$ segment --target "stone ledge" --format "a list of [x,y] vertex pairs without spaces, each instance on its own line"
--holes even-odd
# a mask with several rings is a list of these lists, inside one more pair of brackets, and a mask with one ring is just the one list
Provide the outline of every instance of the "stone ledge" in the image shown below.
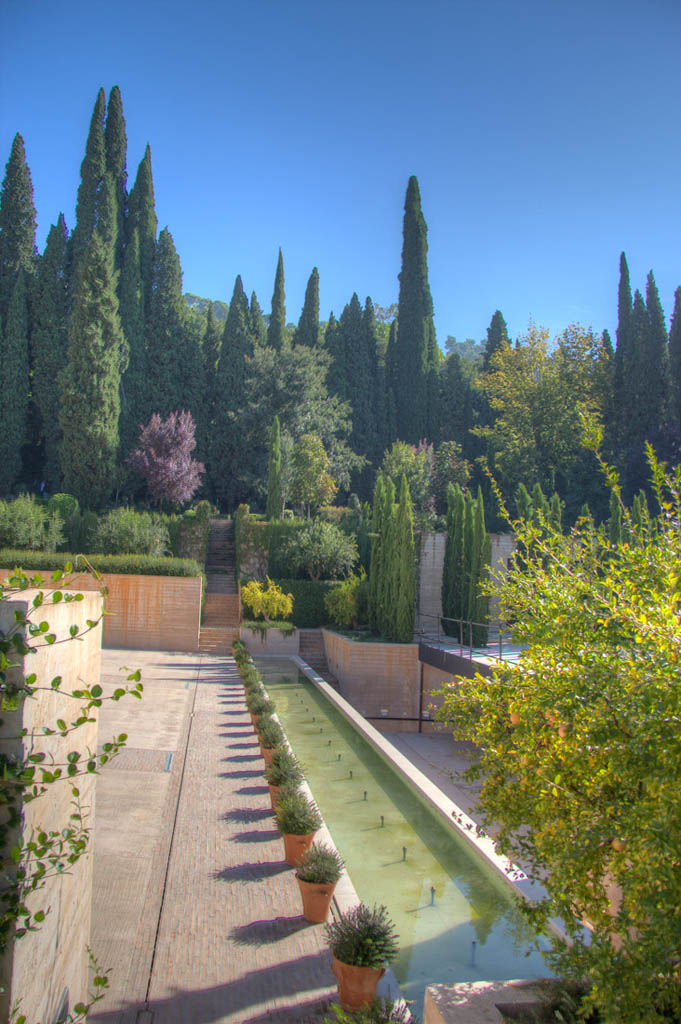
[[490,981],[430,986],[426,989],[423,1024],[503,1024],[502,1009],[513,1007],[532,1011],[540,1006],[536,980],[515,980],[510,981]]

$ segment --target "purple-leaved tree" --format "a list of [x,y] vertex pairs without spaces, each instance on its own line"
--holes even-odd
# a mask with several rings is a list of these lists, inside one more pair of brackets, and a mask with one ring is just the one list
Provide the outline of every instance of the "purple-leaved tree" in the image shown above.
[[190,500],[198,488],[205,465],[192,459],[191,454],[195,447],[195,425],[190,412],[171,412],[165,421],[157,413],[153,414],[148,424],[141,427],[139,446],[128,458],[128,465],[143,476],[151,497],[159,503],[166,501],[175,505],[182,505]]

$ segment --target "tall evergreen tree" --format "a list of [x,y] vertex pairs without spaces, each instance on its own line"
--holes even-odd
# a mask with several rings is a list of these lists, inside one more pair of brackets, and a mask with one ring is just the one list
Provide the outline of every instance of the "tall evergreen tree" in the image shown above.
[[614,458],[620,454],[624,439],[632,397],[630,391],[631,377],[632,331],[633,309],[629,272],[625,254],[623,251],[620,257],[620,274],[618,290],[618,325],[616,333],[616,347],[614,357],[612,392],[612,402],[607,412],[606,423],[609,427],[609,454]]
[[275,414],[270,433],[266,518],[270,520],[281,518],[282,510],[281,475],[281,435],[279,418]]
[[219,359],[223,333],[224,329],[215,318],[213,302],[209,302],[206,314],[206,321],[203,342],[204,369],[206,382],[214,380]]
[[343,400],[347,399],[347,376],[345,372],[346,359],[345,346],[345,335],[331,310],[328,320],[324,340],[325,348],[331,358],[326,380],[327,386],[330,393],[337,396]]
[[383,509],[381,518],[382,528],[380,554],[378,596],[378,619],[379,631],[383,636],[388,637],[392,636],[397,595],[395,591],[395,584],[394,569],[396,561],[395,528],[396,518],[395,495],[395,486],[391,478],[384,478],[384,494]]
[[371,532],[371,545],[369,583],[369,623],[372,631],[379,632],[379,610],[381,583],[381,550],[383,530],[383,517],[385,498],[384,478],[380,470],[376,479],[373,497]]
[[21,449],[27,440],[29,388],[28,325],[28,310],[26,280],[27,273],[21,268],[17,274],[8,310],[4,332],[4,339],[0,336],[0,393],[2,397],[0,407],[0,494],[9,494],[21,473],[22,465]]
[[78,190],[76,208],[76,222],[71,239],[71,261],[72,291],[77,289],[77,279],[88,245],[97,225],[97,211],[99,191],[106,171],[106,152],[104,134],[106,103],[104,89],[99,89],[90,124],[84,158],[81,165],[81,179]]
[[116,223],[115,224],[115,264],[117,268],[122,267],[125,242],[125,224],[127,201],[127,136],[120,89],[117,85],[110,90],[104,133],[106,169],[111,178],[114,190]]
[[83,507],[99,507],[109,498],[115,482],[119,436],[120,388],[121,374],[127,363],[127,346],[120,323],[115,286],[113,250],[103,243],[95,231],[85,252],[73,304],[69,329],[68,359],[60,378],[62,393],[60,416],[62,435],[60,452],[64,489],[76,497]]
[[253,338],[254,346],[257,347],[267,344],[267,327],[255,291],[251,293],[250,308],[250,328]]
[[148,393],[148,407],[165,419],[173,411],[192,411],[195,415],[202,398],[201,387],[203,371],[199,340],[191,329],[188,320],[187,307],[182,295],[182,273],[179,258],[170,231],[165,227],[160,234],[154,260],[151,299],[146,325],[147,349],[149,368]]
[[482,492],[479,486],[475,503],[471,509],[473,521],[470,588],[468,597],[469,605],[469,618],[474,624],[472,632],[473,640],[476,645],[483,645],[487,642],[488,598],[480,592],[480,586],[487,575],[491,551],[491,543],[485,528],[484,508]]
[[485,373],[489,370],[491,358],[502,346],[509,344],[508,332],[505,320],[501,312],[496,310],[491,320],[490,325],[487,330],[487,339],[483,359],[482,369]]
[[671,411],[670,416],[671,429],[670,431],[676,451],[675,462],[681,449],[681,286],[675,290],[675,299],[669,334],[670,394]]
[[294,337],[294,345],[304,344],[315,348],[319,343],[319,271],[314,267],[308,280],[305,295],[304,303],[299,321]]
[[44,445],[44,477],[51,492],[59,491],[61,485],[61,473],[59,457],[59,446],[61,439],[59,421],[60,391],[58,381],[59,374],[66,361],[68,346],[68,288],[67,265],[68,233],[63,214],[60,214],[57,225],[50,227],[44,252],[38,265],[31,337],[31,354],[33,369],[33,399],[38,415],[40,436]]
[[280,248],[278,259],[272,301],[272,305],[267,340],[269,345],[275,349],[280,350],[287,336],[284,282],[284,272],[282,252]]
[[397,335],[393,353],[392,378],[395,406],[399,412],[397,426],[398,438],[413,444],[428,436],[433,427],[432,414],[429,410],[429,400],[433,398],[434,376],[438,368],[432,301],[428,280],[427,261],[427,227],[422,212],[417,178],[413,175],[409,180],[406,196],[403,235],[402,265],[399,290]]
[[142,425],[147,423],[154,411],[149,404],[150,369],[146,344],[143,289],[140,260],[139,234],[136,228],[125,250],[123,266],[120,278],[120,304],[119,309],[121,324],[129,349],[129,362],[121,381],[120,450],[124,460],[136,446]]
[[356,450],[367,457],[370,461],[367,471],[371,476],[372,472],[371,462],[374,466],[379,463],[385,450],[382,444],[380,435],[386,412],[386,406],[383,382],[383,376],[380,372],[378,353],[379,349],[378,328],[374,306],[371,298],[367,296],[362,313],[362,339],[361,350],[363,354],[364,366],[362,373],[366,378],[366,412],[364,417],[357,423],[353,414],[353,430],[359,446]]
[[23,137],[17,133],[14,138],[0,193],[0,325],[5,323],[11,298],[20,272],[30,273],[34,270],[35,254],[36,214],[33,196],[33,188],[30,171],[27,165]]
[[[646,288],[646,308],[648,320],[648,326],[644,377],[646,394],[644,404],[647,422],[646,429],[647,438],[661,455],[666,456],[668,452],[667,426],[670,412],[670,391],[668,338],[664,315],[652,269],[648,274]],[[650,396],[654,396],[654,400],[650,401]]]
[[402,474],[400,485],[399,501],[396,518],[396,567],[398,572],[397,581],[394,632],[395,640],[406,642],[413,642],[416,588],[415,559],[413,527],[413,511],[406,476]]
[[238,494],[238,483],[248,459],[248,452],[244,452],[242,427],[237,418],[245,400],[246,360],[253,352],[253,339],[250,329],[250,314],[248,301],[244,293],[241,277],[237,276],[224,331],[216,378],[216,392],[213,422],[211,430],[210,473],[215,491],[221,501],[229,507],[235,504]]
[[144,156],[138,167],[135,183],[128,199],[127,237],[131,240],[133,232],[137,229],[139,237],[140,265],[143,287],[145,311],[146,317],[150,308],[153,276],[153,266],[156,249],[157,217],[155,210],[155,202],[150,148],[147,143]]

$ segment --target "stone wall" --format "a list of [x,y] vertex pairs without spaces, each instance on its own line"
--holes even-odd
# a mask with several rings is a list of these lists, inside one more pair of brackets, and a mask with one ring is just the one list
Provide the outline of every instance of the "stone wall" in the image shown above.
[[[341,695],[381,731],[418,731],[420,668],[417,644],[403,644],[356,642],[323,628],[325,655],[330,671],[339,681]],[[383,713],[395,720],[389,721],[383,719]]]
[[[178,577],[116,574],[103,574],[103,580],[108,589],[107,610],[104,620],[103,647],[193,652],[198,650],[200,625],[202,577]],[[82,573],[69,578],[68,584],[72,589],[87,591],[98,589],[100,585],[90,574]],[[42,572],[43,580],[50,580],[51,572]]]
[[[445,533],[429,533],[422,536],[419,572],[418,605],[415,628],[419,630],[432,631],[437,629],[437,620],[442,614],[441,594],[445,547]],[[505,573],[508,560],[516,549],[515,539],[512,534],[490,534],[492,549],[490,571]],[[498,616],[498,601],[493,597],[490,601],[490,622],[494,623]]]
[[[88,985],[88,959],[86,949],[89,941],[92,876],[92,855],[86,852],[66,874],[50,877],[45,887],[29,896],[27,903],[32,912],[49,907],[49,912],[37,931],[30,932],[12,944],[0,962],[0,982],[5,990],[0,996],[0,1020],[9,1019],[9,1007],[20,999],[20,1009],[29,1021],[51,1023],[67,988],[71,1009],[78,1001],[86,1001]],[[101,623],[80,640],[39,647],[30,658],[26,671],[37,673],[37,686],[49,687],[26,700],[18,711],[4,714],[0,732],[0,749],[4,753],[17,752],[18,743],[13,738],[25,727],[30,733],[21,741],[27,750],[31,733],[36,733],[32,753],[44,751],[58,763],[64,763],[69,750],[97,749],[97,722],[90,722],[65,738],[43,736],[42,727],[62,718],[70,722],[79,703],[65,695],[86,682],[94,683],[100,679]],[[68,824],[73,809],[71,787],[66,781],[50,785],[47,794],[25,805],[24,842],[34,829],[59,830]],[[91,593],[80,602],[52,604],[48,596],[40,614],[60,640],[68,637],[72,623],[84,627],[87,619],[96,620],[101,612],[101,595]],[[14,624],[14,610],[26,610],[36,592],[28,590],[17,599],[0,603],[0,630],[6,631]],[[89,825],[94,822],[95,775],[85,775],[77,780],[82,806],[87,809]],[[49,688],[50,682],[56,675],[62,676],[62,694]]]

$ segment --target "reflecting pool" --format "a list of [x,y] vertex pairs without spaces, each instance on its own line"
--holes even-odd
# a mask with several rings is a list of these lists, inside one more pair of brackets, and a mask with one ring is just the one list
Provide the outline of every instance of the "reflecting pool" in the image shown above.
[[406,999],[414,1001],[417,1012],[422,1013],[425,986],[429,984],[542,976],[549,973],[513,903],[509,889],[452,830],[446,828],[411,787],[387,763],[288,659],[254,658],[290,742],[305,771],[306,778],[360,898],[367,903],[385,903],[400,935],[401,955],[392,966]]

